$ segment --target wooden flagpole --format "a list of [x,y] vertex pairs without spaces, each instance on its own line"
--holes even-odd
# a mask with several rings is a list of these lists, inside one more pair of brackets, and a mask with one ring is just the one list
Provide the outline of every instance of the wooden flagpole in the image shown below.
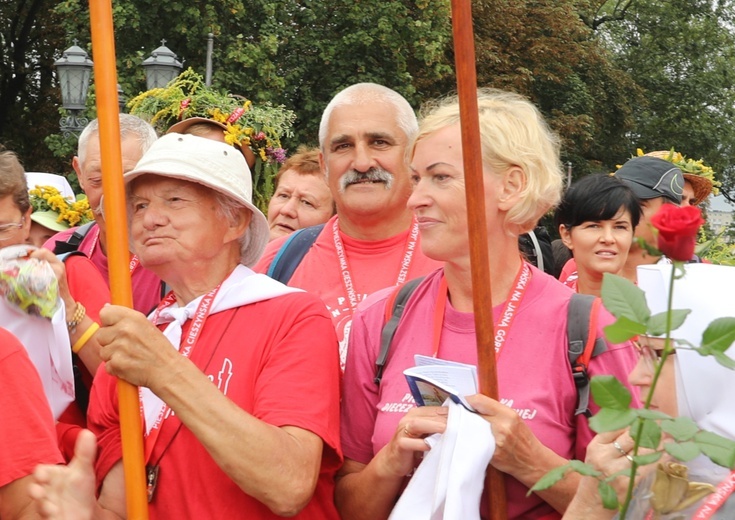
[[[90,0],[91,29],[101,157],[108,258],[112,303],[132,307],[132,292],[129,267],[129,251],[119,123],[116,64],[111,0]],[[131,520],[148,520],[148,515],[141,416],[137,387],[118,379],[119,407],[127,507],[127,518]]]
[[[481,393],[494,399],[498,399],[498,385],[495,358],[493,317],[492,312],[490,272],[486,226],[482,157],[478,112],[474,40],[471,6],[471,0],[452,0],[452,20],[457,86],[460,109],[461,131],[467,204],[474,314],[477,340],[479,384]],[[486,482],[491,520],[505,520],[507,516],[505,489],[503,473],[489,465]]]

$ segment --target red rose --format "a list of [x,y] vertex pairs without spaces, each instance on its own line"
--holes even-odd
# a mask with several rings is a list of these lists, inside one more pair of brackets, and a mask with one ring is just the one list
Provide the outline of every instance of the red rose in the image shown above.
[[704,223],[700,209],[694,206],[680,207],[670,204],[664,204],[651,219],[651,223],[658,231],[658,247],[660,251],[672,260],[685,262],[691,260],[693,256],[699,227]]

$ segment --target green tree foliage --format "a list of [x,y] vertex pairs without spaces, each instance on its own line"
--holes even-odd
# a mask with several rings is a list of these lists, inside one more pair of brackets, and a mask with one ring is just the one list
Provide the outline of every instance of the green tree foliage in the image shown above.
[[733,72],[735,61],[735,34],[733,30],[735,3],[730,0],[640,0],[631,5],[623,21],[601,25],[601,35],[615,56],[615,63],[634,80],[644,95],[643,99],[631,104],[635,121],[635,130],[623,136],[631,155],[637,146],[647,151],[674,148],[693,158],[702,158],[718,172],[723,183],[723,192],[731,201],[735,179],[733,172],[735,161],[735,76]]
[[[649,150],[676,148],[689,156],[703,159],[723,175],[725,191],[732,188],[735,140],[731,78],[735,58],[732,26],[735,0],[474,0],[473,7],[479,85],[512,89],[533,99],[563,139],[563,161],[572,163],[575,177],[594,171],[609,171],[632,155],[637,147]],[[296,137],[285,146],[293,150],[298,143],[315,144],[320,115],[326,103],[339,90],[357,81],[374,81],[397,89],[417,108],[426,100],[454,91],[450,0],[170,0],[117,0],[113,3],[119,81],[129,99],[146,88],[141,63],[163,39],[185,64],[204,74],[208,33],[214,33],[213,86],[254,100],[283,104],[297,113]],[[90,53],[88,0],[8,0],[0,4],[0,14],[10,22],[3,28],[0,70],[0,142],[18,150],[32,169],[67,169],[73,144],[51,135],[57,133],[59,96],[53,75],[53,61],[76,38]],[[56,163],[49,149],[66,158]]]
[[58,131],[59,114],[58,109],[60,93],[53,79],[53,61],[65,47],[60,47],[63,34],[60,20],[52,11],[55,2],[50,0],[6,1],[0,2],[0,19],[4,20],[0,28],[0,141],[6,148],[16,151],[26,164],[37,170],[56,171],[61,166],[48,152],[42,141],[48,135]]
[[632,129],[633,122],[630,101],[640,95],[634,82],[614,66],[610,53],[600,44],[595,33],[580,18],[580,9],[587,6],[573,0],[541,0],[533,2],[478,0],[475,4],[474,20],[477,44],[478,83],[517,91],[531,98],[547,117],[553,129],[558,132],[563,141],[563,159],[573,163],[575,177],[612,166],[628,153],[621,141],[621,136]]

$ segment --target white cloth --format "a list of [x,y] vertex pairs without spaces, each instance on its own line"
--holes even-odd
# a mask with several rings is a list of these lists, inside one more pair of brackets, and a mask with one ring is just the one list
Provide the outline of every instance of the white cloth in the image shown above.
[[70,342],[66,324],[64,305],[59,304],[51,320],[43,317],[29,315],[9,304],[4,298],[0,298],[0,325],[18,338],[25,348],[40,377],[44,391],[55,419],[68,407],[75,397],[73,368]]
[[[304,292],[300,289],[289,287],[262,274],[257,274],[243,265],[238,265],[222,284],[212,304],[210,315],[249,304],[270,299],[293,292]],[[179,350],[181,342],[183,324],[194,315],[203,296],[190,302],[184,307],[179,307],[176,303],[161,310],[154,324],[169,323],[163,333],[175,348]],[[143,405],[146,428],[147,435],[165,408],[165,403],[149,389],[141,386],[140,392]],[[148,318],[152,321],[156,314],[154,310]]]
[[26,178],[29,191],[39,186],[51,186],[57,188],[62,196],[70,200],[75,200],[75,195],[67,179],[63,175],[41,172],[26,172]]
[[448,400],[445,404],[449,409],[447,426],[443,435],[436,434],[426,439],[432,445],[390,515],[389,520],[480,520],[480,503],[483,490],[486,469],[495,451],[495,440],[489,423],[479,415],[468,411],[463,407]]
[[[711,356],[703,356],[685,347],[677,349],[675,360],[676,393],[679,416],[691,418],[701,428],[731,439],[735,440],[735,408],[731,402],[730,393],[735,386],[735,371],[722,366]],[[672,333],[672,338],[685,340],[697,346],[701,344],[703,332],[714,319],[722,317],[735,317],[735,267],[700,263],[696,264],[685,264],[685,276],[674,282],[673,309],[691,309],[684,324]],[[644,290],[649,307],[653,314],[666,311],[672,265],[638,266],[638,286]],[[723,472],[705,457],[701,456],[687,464],[692,479],[718,483]],[[735,346],[725,352],[730,357],[735,359]],[[701,478],[703,474],[714,478]]]

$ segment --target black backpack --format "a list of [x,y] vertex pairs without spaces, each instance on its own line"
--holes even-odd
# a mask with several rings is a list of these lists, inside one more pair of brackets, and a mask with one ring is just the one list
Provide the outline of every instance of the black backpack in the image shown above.
[[[568,346],[568,357],[578,396],[575,416],[582,414],[588,417],[592,414],[589,409],[590,379],[587,369],[591,358],[607,350],[604,339],[596,335],[601,299],[593,296],[574,293],[569,303],[567,324]],[[420,277],[409,281],[394,290],[386,303],[385,318],[381,336],[380,352],[376,360],[376,374],[374,380],[376,386],[380,384],[389,353],[392,340],[398,327],[407,302],[424,277]]]

